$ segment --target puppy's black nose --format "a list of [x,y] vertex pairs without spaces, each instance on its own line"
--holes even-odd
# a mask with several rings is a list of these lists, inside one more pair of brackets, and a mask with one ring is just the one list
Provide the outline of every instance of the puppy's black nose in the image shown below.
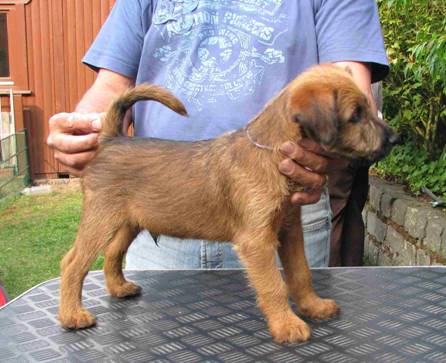
[[388,137],[388,140],[391,145],[397,145],[401,144],[401,138],[400,134],[397,133],[391,130],[390,129],[390,133]]
[[390,146],[398,145],[401,141],[400,135],[387,125],[384,125],[384,142]]

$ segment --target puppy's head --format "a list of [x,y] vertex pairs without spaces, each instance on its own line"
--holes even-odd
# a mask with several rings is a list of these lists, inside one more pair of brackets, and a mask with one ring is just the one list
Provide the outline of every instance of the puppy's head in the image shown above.
[[350,73],[346,70],[330,65],[320,65],[312,68],[304,73],[291,83],[290,88],[289,107],[293,120],[299,124],[303,135],[312,139],[322,145],[326,151],[351,158],[364,158],[375,161],[385,156],[397,141],[398,137],[393,130],[389,127],[373,113],[366,96],[355,83]]

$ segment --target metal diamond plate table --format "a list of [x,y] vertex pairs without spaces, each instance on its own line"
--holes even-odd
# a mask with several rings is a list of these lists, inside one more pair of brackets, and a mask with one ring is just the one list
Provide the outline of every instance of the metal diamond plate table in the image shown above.
[[429,268],[346,268],[313,270],[314,287],[322,296],[335,298],[343,310],[340,316],[325,322],[308,321],[313,330],[312,341],[305,343],[280,345],[273,342],[255,302],[253,291],[248,287],[243,272],[239,270],[199,271],[152,271],[126,272],[128,278],[140,284],[144,288],[142,296],[131,299],[113,299],[105,291],[102,271],[88,274],[84,289],[84,304],[99,317],[97,327],[79,331],[67,331],[60,328],[55,316],[57,312],[59,283],[58,279],[46,282],[30,290],[0,310],[0,362],[199,362],[362,362],[446,362],[446,268],[433,267]]

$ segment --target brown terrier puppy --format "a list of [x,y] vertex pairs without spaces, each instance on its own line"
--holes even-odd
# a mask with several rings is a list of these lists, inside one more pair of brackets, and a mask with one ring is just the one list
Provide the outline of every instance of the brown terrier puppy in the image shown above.
[[[131,242],[142,228],[157,234],[218,241],[231,241],[246,269],[249,280],[256,291],[259,305],[267,320],[273,338],[279,342],[306,341],[310,336],[310,327],[294,314],[288,303],[288,295],[292,297],[301,313],[313,319],[326,319],[338,313],[339,309],[333,300],[319,298],[312,287],[310,271],[305,257],[299,207],[290,203],[290,195],[299,188],[278,171],[278,164],[284,158],[278,147],[288,140],[297,142],[304,134],[320,143],[327,151],[351,157],[378,158],[384,154],[393,137],[392,131],[372,113],[366,97],[355,84],[352,78],[345,70],[327,65],[314,67],[294,80],[253,119],[245,129],[225,134],[214,140],[191,142],[180,142],[124,137],[120,134],[123,116],[131,105],[140,100],[156,100],[185,116],[186,111],[180,101],[160,87],[147,85],[139,86],[129,91],[115,102],[108,113],[100,138],[100,149],[83,174],[84,209],[75,244],[62,261],[60,320],[63,326],[69,328],[84,328],[95,324],[95,319],[81,304],[82,282],[99,251],[104,250],[104,271],[107,288],[113,297],[124,297],[140,294],[140,287],[126,280],[122,271],[123,258]],[[274,259],[278,250],[285,272],[285,284]]]

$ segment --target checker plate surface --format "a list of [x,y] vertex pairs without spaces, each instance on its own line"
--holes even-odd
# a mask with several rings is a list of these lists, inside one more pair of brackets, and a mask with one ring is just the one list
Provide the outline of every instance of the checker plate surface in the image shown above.
[[202,271],[154,271],[126,272],[127,277],[143,286],[143,295],[132,299],[113,299],[105,291],[102,271],[88,274],[83,290],[85,307],[97,315],[98,323],[96,327],[79,331],[66,331],[60,328],[57,319],[59,280],[51,280],[32,289],[0,310],[0,362],[220,362],[375,362],[446,362],[446,268],[429,268],[349,268],[313,270],[314,287],[322,296],[336,299],[342,310],[341,316],[325,322],[308,321],[313,330],[312,341],[305,343],[280,345],[273,342],[255,302],[253,291],[248,287],[243,272],[238,270]]

